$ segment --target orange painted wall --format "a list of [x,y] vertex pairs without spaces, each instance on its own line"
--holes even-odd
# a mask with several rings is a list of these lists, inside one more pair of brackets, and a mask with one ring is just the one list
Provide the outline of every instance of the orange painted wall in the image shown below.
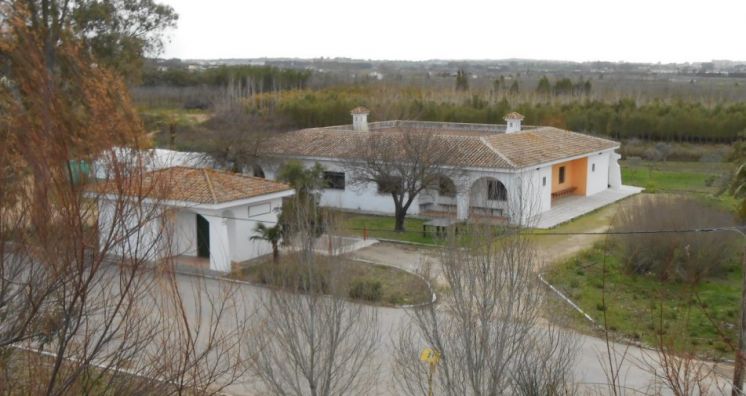
[[[586,195],[587,177],[587,158],[581,158],[579,159],[554,165],[552,168],[552,193],[569,188],[574,187],[576,188],[574,195]],[[565,166],[565,181],[561,185],[559,182],[559,168]]]

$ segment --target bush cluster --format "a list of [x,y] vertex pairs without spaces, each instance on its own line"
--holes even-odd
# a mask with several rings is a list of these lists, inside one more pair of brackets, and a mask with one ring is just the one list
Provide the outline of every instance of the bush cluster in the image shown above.
[[353,299],[362,300],[373,302],[379,302],[383,296],[382,283],[377,280],[359,279],[353,281],[350,286],[349,293],[349,297]]
[[612,223],[613,230],[619,232],[641,231],[649,233],[621,235],[614,240],[621,251],[623,268],[629,273],[641,275],[651,275],[662,281],[679,281],[695,283],[708,276],[722,275],[728,268],[728,264],[733,257],[734,235],[728,232],[698,232],[684,231],[714,227],[727,227],[735,224],[732,214],[720,208],[691,197],[667,195],[642,195],[622,207]]

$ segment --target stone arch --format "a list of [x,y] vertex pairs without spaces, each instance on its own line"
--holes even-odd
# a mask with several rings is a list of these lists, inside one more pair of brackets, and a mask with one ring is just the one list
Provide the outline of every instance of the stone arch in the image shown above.
[[507,187],[500,179],[490,176],[485,176],[477,179],[472,183],[469,192],[469,213],[472,214],[485,216],[507,216],[508,200],[509,195]]
[[420,204],[420,210],[423,212],[427,211],[442,212],[455,212],[457,209],[457,197],[459,190],[456,184],[452,178],[446,175],[440,175],[434,176],[425,190],[421,192],[418,199]]

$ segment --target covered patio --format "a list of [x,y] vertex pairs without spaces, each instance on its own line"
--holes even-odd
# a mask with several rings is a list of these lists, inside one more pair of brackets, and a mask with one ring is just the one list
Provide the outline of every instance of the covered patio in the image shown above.
[[551,209],[537,216],[537,219],[534,227],[544,229],[551,228],[585,214],[643,191],[643,188],[623,185],[616,189],[607,189],[603,191],[589,196],[569,195],[559,198],[553,200]]

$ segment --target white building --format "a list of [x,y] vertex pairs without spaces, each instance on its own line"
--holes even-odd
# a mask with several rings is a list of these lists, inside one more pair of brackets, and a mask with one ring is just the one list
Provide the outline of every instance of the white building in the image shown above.
[[448,167],[456,175],[419,195],[407,213],[446,215],[462,220],[472,217],[501,217],[515,222],[532,220],[541,227],[550,227],[641,190],[622,185],[617,151],[621,144],[611,140],[551,127],[522,127],[523,116],[517,113],[506,114],[506,125],[405,121],[367,122],[368,110],[360,106],[351,111],[353,123],[349,125],[304,129],[280,135],[263,144],[264,163],[259,171],[272,180],[282,163],[290,159],[299,160],[308,167],[317,162],[324,166],[330,187],[323,191],[320,204],[336,208],[393,215],[394,207],[391,195],[379,193],[376,184],[351,185],[355,146],[361,144],[370,135],[392,136],[414,130],[429,131],[440,136],[454,151]]
[[[177,262],[181,261],[202,266],[211,270],[227,272],[231,270],[232,263],[251,259],[271,252],[271,246],[268,242],[251,239],[259,222],[273,227],[277,222],[283,198],[293,195],[294,191],[288,185],[259,178],[205,168],[173,167],[146,173],[133,183],[126,182],[124,187],[105,182],[96,183],[87,194],[97,199],[99,212],[98,225],[103,241],[107,233],[114,232],[123,237],[112,250],[112,254],[127,255],[154,261],[168,257],[175,257]],[[116,191],[139,191],[123,196]]]

